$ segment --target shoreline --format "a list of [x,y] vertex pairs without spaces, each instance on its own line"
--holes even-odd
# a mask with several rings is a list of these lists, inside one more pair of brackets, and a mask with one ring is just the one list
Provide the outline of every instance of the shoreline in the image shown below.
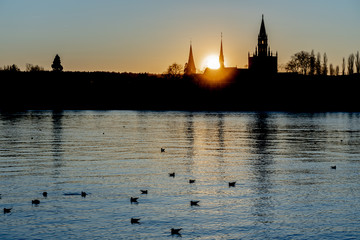
[[0,110],[4,111],[9,110],[162,110],[169,111],[173,110],[196,111],[275,111],[298,112],[360,112],[360,106],[358,98],[360,82],[360,74],[340,76],[306,76],[297,74],[281,73],[269,76],[264,76],[238,71],[238,73],[226,78],[220,78],[214,75],[198,74],[191,76],[171,76],[142,73],[79,72],[9,72],[1,71],[0,76]]

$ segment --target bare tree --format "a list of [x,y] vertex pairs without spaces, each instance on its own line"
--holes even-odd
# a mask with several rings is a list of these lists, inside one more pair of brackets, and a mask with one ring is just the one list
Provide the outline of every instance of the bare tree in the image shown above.
[[315,71],[316,75],[321,75],[321,56],[319,52],[318,51],[317,57],[315,63]]
[[183,66],[181,64],[173,63],[174,64],[170,65],[165,73],[166,74],[170,77],[178,77],[182,74],[183,70]]
[[328,59],[326,53],[324,53],[323,58],[323,62],[322,73],[323,75],[327,75],[328,71],[327,64]]
[[357,51],[355,58],[356,73],[358,73],[359,75],[360,71],[360,60],[359,51]]
[[335,74],[335,70],[334,69],[333,64],[330,64],[329,66],[329,70],[330,76],[333,76]]
[[299,67],[297,62],[293,59],[292,59],[285,65],[285,69],[288,73],[289,72],[297,73],[299,71]]
[[339,76],[339,66],[338,65],[336,66],[335,75],[338,76]]
[[298,72],[302,74],[306,75],[309,69],[310,65],[310,55],[308,52],[302,51],[297,53],[292,56],[290,61],[287,64],[285,68],[287,71],[294,72]]
[[346,67],[345,62],[345,58],[343,58],[342,65],[342,75],[345,75],[345,65]]
[[26,71],[31,72],[45,71],[44,70],[44,68],[39,66],[40,65],[34,65],[27,63],[26,66]]
[[354,54],[350,54],[348,58],[348,74],[351,75],[354,73],[354,61],[355,59]]

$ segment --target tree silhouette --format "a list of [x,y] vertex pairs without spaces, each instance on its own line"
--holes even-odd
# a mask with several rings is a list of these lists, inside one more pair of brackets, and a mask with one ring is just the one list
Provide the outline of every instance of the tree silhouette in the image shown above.
[[60,58],[58,54],[57,54],[54,59],[53,64],[51,66],[53,70],[53,71],[60,72],[63,70],[63,67],[62,67]]
[[351,75],[354,73],[354,61],[355,59],[354,54],[350,54],[348,58],[348,74]]
[[323,58],[323,62],[322,73],[323,75],[327,75],[328,71],[327,65],[327,61],[328,61],[326,53],[324,53]]
[[321,56],[319,52],[318,51],[317,57],[315,63],[315,69],[316,75],[321,75]]
[[343,58],[342,65],[342,75],[345,75],[345,58]]
[[360,60],[359,51],[357,51],[355,58],[356,73],[358,73],[359,75],[360,71]]
[[165,73],[166,74],[169,76],[174,77],[179,77],[181,75],[183,68],[181,64],[173,63],[174,64],[170,65]]
[[288,73],[289,72],[297,73],[299,69],[298,63],[293,59],[292,59],[285,65],[285,69]]
[[295,53],[291,58],[292,58],[287,64],[285,68],[288,71],[294,72],[298,72],[302,74],[306,75],[309,69],[310,65],[310,59],[311,57],[309,53],[304,51],[300,51],[302,52]]
[[38,65],[34,65],[27,63],[26,66],[26,71],[31,72],[45,71],[44,70],[44,68]]
[[315,71],[315,64],[316,60],[314,52],[314,50],[312,50],[310,56],[310,64],[309,62],[310,66],[310,70],[309,73],[310,75],[314,75]]
[[339,76],[339,66],[337,64],[335,71],[335,75],[338,76]]
[[330,76],[333,76],[335,74],[335,70],[334,69],[333,64],[330,64],[329,66],[329,70]]
[[3,71],[20,72],[20,68],[15,64],[11,64],[13,65],[4,66]]

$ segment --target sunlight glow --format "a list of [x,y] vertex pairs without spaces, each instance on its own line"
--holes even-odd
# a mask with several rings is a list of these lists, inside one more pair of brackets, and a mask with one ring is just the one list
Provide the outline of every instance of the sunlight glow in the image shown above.
[[204,62],[204,66],[211,69],[216,69],[220,68],[219,57],[215,55],[210,55],[208,56],[207,56]]

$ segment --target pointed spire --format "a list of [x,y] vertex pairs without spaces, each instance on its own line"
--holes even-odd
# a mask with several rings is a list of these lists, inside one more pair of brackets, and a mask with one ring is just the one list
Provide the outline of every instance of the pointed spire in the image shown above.
[[192,41],[190,41],[190,49],[189,56],[185,71],[185,74],[195,74],[196,72],[195,62],[194,61],[192,49]]
[[265,28],[264,19],[264,15],[262,15],[262,18],[260,30],[258,37],[258,52],[259,56],[267,56],[268,54],[268,41],[266,32]]
[[259,37],[263,37],[262,38],[264,37],[267,38],[267,37],[264,21],[264,16],[262,13],[262,19],[259,35]]
[[222,32],[221,34],[221,40],[220,53],[219,58],[220,68],[224,68],[224,56],[223,52],[222,37]]

